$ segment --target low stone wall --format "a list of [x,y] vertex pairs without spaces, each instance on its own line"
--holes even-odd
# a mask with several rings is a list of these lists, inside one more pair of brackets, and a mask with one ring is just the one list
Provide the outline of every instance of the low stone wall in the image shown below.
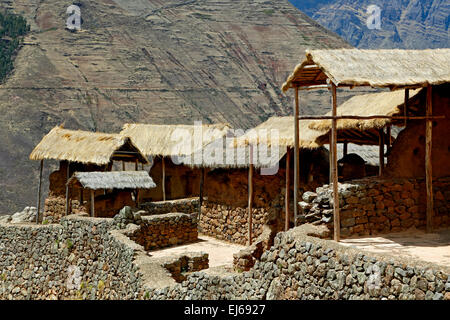
[[138,266],[133,263],[135,257],[134,244],[126,245],[108,231],[112,229],[112,219],[99,219],[75,216],[61,218],[61,224],[47,225],[23,224],[12,224],[0,223],[0,299],[135,299],[142,295],[142,281]]
[[169,213],[159,215],[142,217],[141,223],[139,228],[134,228],[127,234],[130,239],[143,246],[147,250],[152,250],[159,249],[171,246],[180,245],[198,241],[197,219],[195,215],[190,215],[182,213]]
[[[65,209],[66,203],[65,196],[49,195],[45,200],[44,204],[44,208],[43,217],[40,221],[45,221],[51,223],[59,221],[65,214]],[[80,206],[80,202],[77,200],[72,200],[72,213],[76,213],[87,212],[86,208],[84,206]]]
[[187,253],[177,257],[173,257],[162,263],[163,266],[169,271],[176,282],[180,283],[186,280],[188,274],[197,271],[203,270],[209,268],[209,254],[202,252],[191,253]]
[[[426,227],[426,190],[424,180],[406,179],[387,180],[376,178],[366,178],[360,180],[356,180],[339,185],[341,229],[341,236],[364,235],[404,231],[412,227],[422,229]],[[301,221],[318,224],[325,224],[329,227],[330,233],[333,228],[332,191],[327,185],[316,189],[316,193],[309,192],[304,194],[303,201],[299,203],[302,210]],[[433,223],[435,228],[450,226],[450,178],[443,178],[433,181],[435,199],[434,203],[435,209]]]
[[405,259],[374,254],[364,254],[359,250],[345,247],[333,242],[309,236],[308,234],[322,233],[323,230],[316,231],[309,225],[303,225],[288,232],[279,234],[275,237],[274,246],[263,253],[260,260],[256,261],[255,266],[247,272],[229,274],[221,276],[195,272],[180,284],[158,289],[147,289],[147,298],[158,299],[278,299],[300,299],[304,300],[341,299],[351,300],[370,299],[379,300],[384,299],[395,300],[399,299],[418,300],[450,300],[450,268]]
[[144,203],[140,204],[139,209],[145,211],[146,211],[145,215],[157,215],[176,212],[184,213],[189,214],[198,213],[199,198],[189,198],[185,199],[182,199],[165,201],[151,202]]
[[[128,225],[126,230],[114,230],[114,220],[72,216],[62,218],[60,225],[17,225],[0,223],[0,299],[202,299],[421,299],[450,300],[450,268],[408,259],[366,253],[329,241],[310,236],[320,234],[323,230],[317,230],[310,225],[304,225],[283,233],[278,233],[271,248],[263,252],[249,271],[236,273],[205,273],[199,271],[183,274],[183,264],[169,258],[162,260],[148,256],[143,247],[130,240],[126,235],[128,231],[139,227],[133,224]],[[205,255],[198,254],[198,264],[192,264],[192,270],[205,267]],[[169,270],[182,282],[178,284]]]
[[[235,207],[207,202],[203,205],[199,223],[199,229],[200,233],[233,243],[245,245],[248,241],[248,209],[243,207]],[[254,239],[260,236],[262,232],[264,224],[268,221],[269,211],[267,208],[254,208],[252,212],[253,216],[252,218],[253,226],[252,234]]]

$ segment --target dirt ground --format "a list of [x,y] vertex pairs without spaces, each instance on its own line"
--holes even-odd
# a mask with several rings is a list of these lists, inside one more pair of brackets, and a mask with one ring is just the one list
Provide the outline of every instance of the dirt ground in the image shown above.
[[209,237],[201,235],[199,237],[199,242],[194,243],[150,252],[149,255],[156,258],[171,256],[191,252],[205,252],[209,254],[209,267],[230,266],[233,264],[233,254],[236,253],[245,248],[244,246],[232,244]]
[[411,229],[405,232],[389,234],[371,237],[348,239],[341,240],[342,245],[351,246],[371,252],[382,253],[398,256],[403,256],[450,267],[450,229],[441,230],[428,234],[423,231],[415,229]]

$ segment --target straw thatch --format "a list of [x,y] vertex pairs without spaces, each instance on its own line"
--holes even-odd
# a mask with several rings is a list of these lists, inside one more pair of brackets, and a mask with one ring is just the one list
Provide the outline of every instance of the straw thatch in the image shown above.
[[[269,146],[276,146],[288,148],[293,148],[295,142],[294,137],[295,139],[294,117],[273,117],[256,127],[237,139],[236,144],[238,146],[245,146],[250,144],[258,146],[262,144]],[[321,135],[315,130],[310,129],[309,125],[313,122],[308,120],[303,120],[299,122],[300,142],[300,148],[311,149],[318,148],[321,146],[315,140]],[[271,134],[271,132],[275,132],[278,134]]]
[[335,50],[306,50],[306,60],[296,67],[294,71],[288,78],[282,88],[285,92],[290,88],[298,86],[324,85],[329,78],[336,86],[361,86],[384,87],[395,87],[437,85],[450,82],[450,49],[416,50],[371,50],[349,49],[339,49]]
[[193,154],[179,158],[179,163],[196,168],[205,168],[216,169],[221,168],[225,169],[236,168],[249,168],[251,163],[255,168],[271,168],[277,165],[285,155],[287,151],[286,147],[271,147],[260,145],[259,148],[252,148],[252,156],[250,157],[250,146],[236,146],[237,137],[231,136],[218,139],[207,145],[203,148],[195,151]]
[[131,161],[129,156],[134,154],[133,161],[137,158],[142,163],[147,163],[148,161],[145,156],[141,153],[137,147],[133,145],[130,139],[122,135],[116,134],[110,134],[93,132],[68,130],[57,126],[48,133],[35,148],[30,155],[30,160],[40,160],[47,159],[62,160],[87,164],[106,165],[120,152],[126,152],[129,157],[122,159],[125,161]]
[[191,154],[193,151],[203,147],[215,140],[224,137],[230,129],[229,124],[195,125],[161,125],[139,124],[125,124],[121,133],[124,136],[130,137],[134,143],[138,146],[143,153],[149,156],[160,156],[164,157],[175,156],[182,156]]
[[[394,91],[392,92],[385,92],[360,95],[352,97],[337,108],[337,116],[399,116],[403,115],[405,94],[404,91]],[[337,119],[337,130],[354,129],[363,131],[373,129],[380,129],[391,123],[392,119],[371,119],[367,120],[355,119]],[[317,120],[310,123],[309,128],[314,130],[318,130],[322,132],[331,130],[332,120]],[[421,90],[410,90],[410,98],[408,104],[415,100]],[[326,116],[332,116],[331,111]]]
[[112,172],[76,172],[68,182],[69,185],[74,184],[81,186],[83,188],[94,190],[103,189],[149,189],[157,187],[147,172],[143,171],[114,171]]

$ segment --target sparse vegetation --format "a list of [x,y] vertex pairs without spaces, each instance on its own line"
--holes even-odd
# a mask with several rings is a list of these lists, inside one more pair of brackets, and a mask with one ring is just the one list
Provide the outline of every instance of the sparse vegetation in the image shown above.
[[4,81],[7,76],[13,69],[13,61],[19,47],[23,40],[23,36],[30,31],[30,27],[22,16],[0,13],[0,84]]
[[275,10],[273,9],[265,9],[263,12],[267,15],[272,16],[274,14]]

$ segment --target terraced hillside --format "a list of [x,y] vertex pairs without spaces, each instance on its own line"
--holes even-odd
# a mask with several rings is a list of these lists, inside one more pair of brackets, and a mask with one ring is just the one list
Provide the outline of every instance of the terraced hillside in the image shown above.
[[[258,124],[273,115],[288,115],[292,108],[291,97],[282,94],[280,87],[293,67],[303,57],[305,48],[339,48],[350,46],[335,34],[324,29],[285,0],[270,1],[254,0],[134,0],[80,0],[75,3],[81,7],[82,31],[72,32],[66,29],[67,7],[71,2],[60,0],[2,0],[0,4],[1,8],[24,16],[32,27],[15,61],[15,71],[0,88],[0,213],[9,213],[35,203],[38,163],[28,160],[29,153],[47,131],[57,124],[65,123],[65,128],[117,132],[125,122],[166,123],[193,123],[194,119],[206,122],[228,122],[236,127],[245,129]],[[311,106],[329,106],[329,96],[311,92],[302,101]],[[47,168],[44,181],[49,173]]]

